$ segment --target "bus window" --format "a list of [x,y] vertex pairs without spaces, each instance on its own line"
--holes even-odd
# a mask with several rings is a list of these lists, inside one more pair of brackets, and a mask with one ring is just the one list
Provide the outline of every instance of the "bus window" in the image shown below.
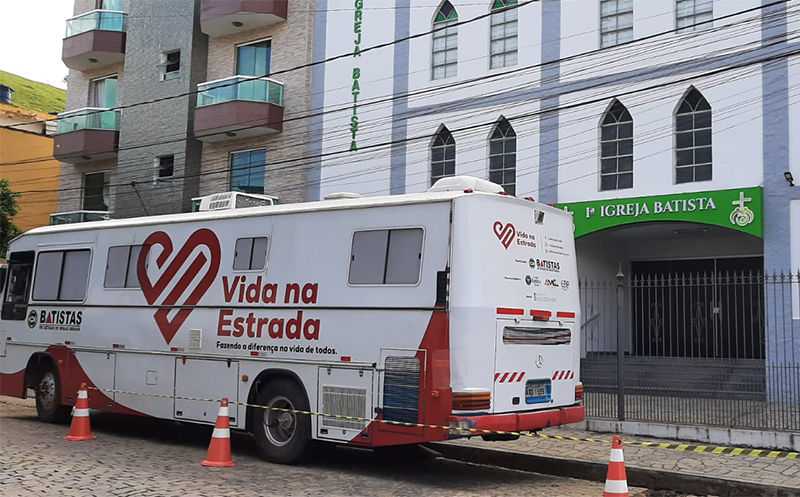
[[34,251],[12,252],[8,261],[6,292],[3,302],[1,316],[5,320],[22,320],[26,319],[28,297],[29,293],[33,263],[35,254]]

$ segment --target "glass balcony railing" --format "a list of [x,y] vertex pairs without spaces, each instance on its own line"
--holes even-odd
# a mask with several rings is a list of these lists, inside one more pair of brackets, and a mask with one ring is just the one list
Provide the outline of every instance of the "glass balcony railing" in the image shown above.
[[245,76],[234,76],[228,78],[199,84],[197,106],[202,107],[231,101],[242,100],[270,103],[283,107],[283,84],[267,77],[257,78]]
[[100,30],[125,32],[127,28],[127,15],[123,12],[119,11],[101,10],[94,10],[67,20],[66,38],[94,30]]
[[55,225],[79,223],[85,222],[107,220],[111,218],[111,213],[103,211],[73,211],[69,212],[64,212],[54,213],[50,215],[50,225]]
[[119,130],[120,120],[120,111],[101,108],[83,108],[57,114],[57,134],[89,129],[100,130]]

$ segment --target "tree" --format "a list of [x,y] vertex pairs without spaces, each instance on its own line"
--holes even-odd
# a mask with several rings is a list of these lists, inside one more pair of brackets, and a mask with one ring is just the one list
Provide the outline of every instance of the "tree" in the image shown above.
[[6,179],[0,179],[0,258],[5,258],[8,244],[12,239],[21,233],[18,227],[13,223],[12,218],[20,211],[16,199],[19,195],[10,189],[9,181]]

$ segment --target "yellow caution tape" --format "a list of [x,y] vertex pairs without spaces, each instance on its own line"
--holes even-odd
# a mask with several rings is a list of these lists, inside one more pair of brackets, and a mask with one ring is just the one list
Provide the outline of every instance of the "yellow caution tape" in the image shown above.
[[[293,409],[271,407],[229,400],[229,405],[243,406],[305,415],[323,417],[341,420],[388,424],[398,426],[449,430],[453,429],[462,432],[467,431],[475,435],[506,435],[553,440],[610,444],[610,440],[549,435],[538,433],[494,430],[471,428],[465,428],[395,421],[380,419],[322,413]],[[736,456],[779,458],[796,459],[800,458],[800,453],[787,451],[770,451],[762,449],[750,449],[716,446],[623,441],[624,445],[674,450],[685,452],[721,454]],[[166,395],[87,387],[89,389],[112,393],[206,402],[220,403],[221,399],[200,398]]]

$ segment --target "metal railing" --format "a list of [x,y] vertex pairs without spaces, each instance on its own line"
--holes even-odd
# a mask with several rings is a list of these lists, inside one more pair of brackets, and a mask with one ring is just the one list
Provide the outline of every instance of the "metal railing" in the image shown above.
[[750,429],[800,430],[800,274],[716,273],[647,275],[610,281],[580,281],[582,311],[581,336],[581,378],[584,384],[587,416],[625,420],[719,426]]
[[227,78],[198,84],[198,93],[197,106],[202,107],[231,101],[242,100],[271,103],[278,106],[283,106],[283,84],[267,77],[234,76]]
[[111,219],[112,213],[105,211],[95,211],[79,210],[81,211],[58,212],[50,215],[50,225],[57,225],[79,223],[85,222],[106,220]]
[[120,122],[120,111],[103,108],[83,108],[60,113],[57,116],[57,134],[88,129],[105,130],[119,130]]
[[94,10],[89,12],[79,15],[67,20],[65,37],[69,37],[95,30],[126,32],[127,28],[127,16],[123,11],[100,10]]

